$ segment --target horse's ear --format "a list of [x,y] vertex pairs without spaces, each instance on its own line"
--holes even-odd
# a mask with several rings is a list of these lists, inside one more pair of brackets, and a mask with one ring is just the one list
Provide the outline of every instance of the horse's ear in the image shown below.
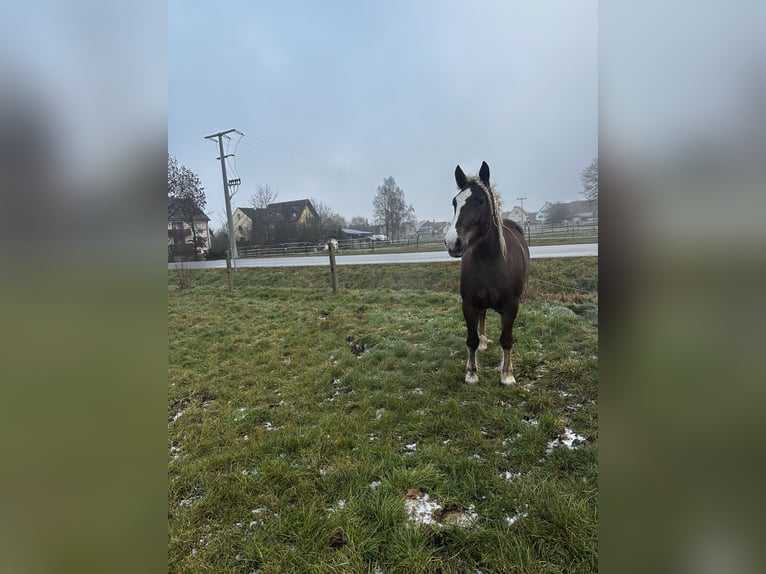
[[489,187],[490,172],[488,164],[483,160],[479,173],[479,177],[482,183],[487,187]]
[[456,183],[459,189],[464,190],[467,185],[467,178],[462,170],[458,164],[455,170],[455,175]]

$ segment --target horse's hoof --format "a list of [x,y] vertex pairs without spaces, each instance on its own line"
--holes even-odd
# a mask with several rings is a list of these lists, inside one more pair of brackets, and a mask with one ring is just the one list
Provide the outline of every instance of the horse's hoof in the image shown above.
[[474,384],[478,383],[478,375],[475,373],[466,373],[465,379],[465,383],[468,384]]
[[511,376],[501,376],[501,381],[500,381],[503,386],[512,386],[517,384],[514,375],[509,375]]

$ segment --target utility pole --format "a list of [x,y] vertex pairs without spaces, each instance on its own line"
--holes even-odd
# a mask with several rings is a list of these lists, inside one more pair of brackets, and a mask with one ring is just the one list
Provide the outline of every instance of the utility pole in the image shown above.
[[211,140],[217,137],[219,146],[220,158],[221,165],[227,220],[231,256],[233,260],[238,260],[238,255],[231,208],[231,197],[229,193],[229,182],[227,178],[226,168],[222,140],[223,136],[232,132],[236,132],[242,135],[238,130],[234,129],[224,131],[204,137]]

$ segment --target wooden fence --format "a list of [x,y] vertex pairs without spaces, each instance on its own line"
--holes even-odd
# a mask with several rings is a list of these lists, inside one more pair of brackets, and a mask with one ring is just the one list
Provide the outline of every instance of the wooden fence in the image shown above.
[[[407,251],[432,251],[444,249],[443,234],[412,234],[398,236],[391,239],[374,241],[369,238],[355,239],[338,239],[336,251],[346,253],[365,253]],[[553,244],[572,242],[598,242],[598,221],[583,223],[533,224],[524,229],[529,245]],[[240,258],[261,257],[282,257],[287,256],[328,255],[327,245],[307,242],[295,242],[264,246],[238,246],[238,253]]]

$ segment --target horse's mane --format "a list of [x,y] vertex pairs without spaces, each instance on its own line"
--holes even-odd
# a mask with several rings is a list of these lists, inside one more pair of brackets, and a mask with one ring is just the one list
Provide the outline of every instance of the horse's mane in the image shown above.
[[492,223],[498,232],[498,239],[500,250],[504,260],[507,254],[507,248],[504,233],[503,221],[501,214],[501,201],[500,196],[496,193],[493,184],[486,185],[478,178],[474,177],[468,179],[485,192],[492,210]]

